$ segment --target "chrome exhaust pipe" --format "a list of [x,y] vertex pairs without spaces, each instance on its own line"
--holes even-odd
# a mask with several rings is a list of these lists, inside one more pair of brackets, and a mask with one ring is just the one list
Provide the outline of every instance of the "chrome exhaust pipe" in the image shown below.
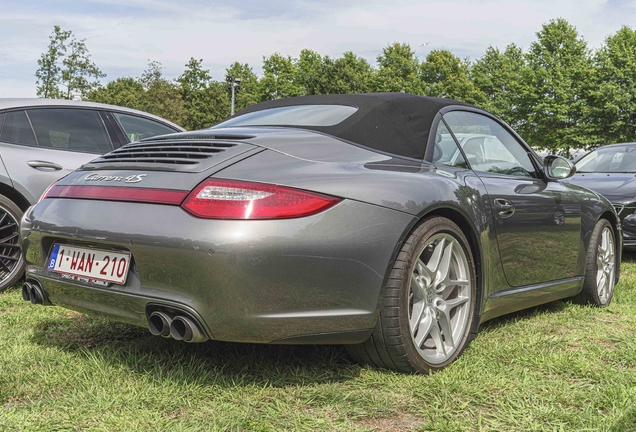
[[170,324],[170,335],[176,340],[183,340],[184,342],[193,343],[204,342],[208,340],[208,338],[200,329],[198,325],[189,318],[184,316],[176,316]]
[[173,319],[173,316],[167,313],[159,311],[154,311],[150,316],[148,320],[148,327],[152,335],[157,336],[161,336],[165,338],[169,338],[171,331],[171,323]]

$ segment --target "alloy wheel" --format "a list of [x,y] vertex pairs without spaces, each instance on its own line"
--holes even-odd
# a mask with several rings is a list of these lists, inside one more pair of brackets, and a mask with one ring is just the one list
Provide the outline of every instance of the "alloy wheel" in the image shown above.
[[472,291],[468,260],[459,242],[451,234],[441,233],[433,236],[426,242],[419,253],[411,274],[409,294],[409,312],[408,316],[410,333],[415,346],[421,356],[431,364],[441,364],[454,354],[467,331],[470,312]]
[[615,275],[615,250],[614,237],[611,228],[606,226],[601,233],[601,238],[597,248],[597,262],[596,283],[599,300],[602,304],[606,304],[611,296],[614,287]]
[[5,208],[0,205],[0,285],[12,278],[16,272],[20,269],[20,263],[22,259],[22,248],[19,241],[19,223],[12,214]]

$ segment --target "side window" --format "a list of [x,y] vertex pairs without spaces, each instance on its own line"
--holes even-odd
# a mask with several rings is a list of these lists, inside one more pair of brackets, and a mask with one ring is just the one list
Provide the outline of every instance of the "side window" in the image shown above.
[[535,177],[535,170],[525,148],[508,132],[497,122],[485,116],[479,114],[461,111],[453,111],[443,115],[448,126],[458,138],[470,165],[473,170],[485,172],[526,177]]
[[2,141],[28,145],[37,145],[30,123],[25,111],[14,111],[6,113],[5,121],[1,132],[0,139]]
[[435,163],[454,167],[469,168],[462,154],[459,149],[455,140],[444,123],[440,122],[436,132],[435,146],[432,161]]
[[4,120],[5,114],[3,111],[1,114],[0,112],[0,133],[1,133]]
[[130,142],[138,141],[145,138],[178,132],[171,128],[158,122],[136,116],[119,113],[113,113],[115,117],[128,137]]
[[28,112],[40,146],[59,149],[102,154],[112,150],[112,145],[102,120],[98,112],[94,110],[65,108],[46,108],[30,110]]

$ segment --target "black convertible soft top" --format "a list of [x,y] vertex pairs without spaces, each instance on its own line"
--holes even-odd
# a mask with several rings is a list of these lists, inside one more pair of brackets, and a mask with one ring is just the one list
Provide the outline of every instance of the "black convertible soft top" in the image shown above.
[[356,112],[338,124],[331,126],[303,126],[289,125],[292,127],[319,131],[352,142],[387,153],[423,160],[430,130],[436,114],[443,108],[450,105],[473,106],[451,99],[427,97],[403,93],[370,93],[364,94],[330,95],[314,95],[267,101],[249,107],[239,112],[234,118],[257,111],[288,106],[309,105],[344,105],[358,108]]

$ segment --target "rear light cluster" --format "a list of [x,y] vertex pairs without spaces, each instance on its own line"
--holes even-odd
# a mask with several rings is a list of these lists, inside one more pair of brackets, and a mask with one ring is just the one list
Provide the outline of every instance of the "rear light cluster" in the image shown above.
[[68,198],[116,201],[126,201],[170,205],[179,205],[194,217],[211,219],[246,220],[287,219],[307,216],[321,212],[340,202],[340,198],[320,194],[281,186],[236,180],[206,179],[190,192],[165,189],[150,189],[134,187],[108,186],[68,186],[54,185],[45,192],[40,200],[51,198]]

